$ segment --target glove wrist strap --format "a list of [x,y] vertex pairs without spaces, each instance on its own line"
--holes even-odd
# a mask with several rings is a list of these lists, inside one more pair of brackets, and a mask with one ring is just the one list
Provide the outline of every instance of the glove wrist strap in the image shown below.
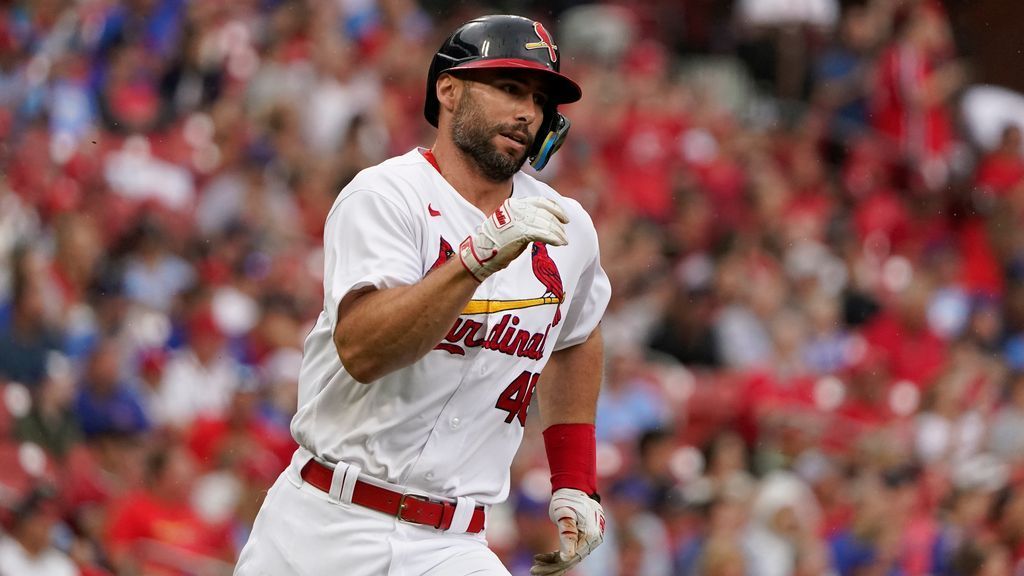
[[542,432],[551,473],[552,492],[565,487],[580,490],[589,495],[595,494],[597,485],[596,474],[596,446],[595,425],[586,423],[554,424]]
[[472,236],[465,239],[460,245],[458,255],[461,263],[468,273],[476,280],[482,283],[489,275],[483,263],[478,257],[473,242]]

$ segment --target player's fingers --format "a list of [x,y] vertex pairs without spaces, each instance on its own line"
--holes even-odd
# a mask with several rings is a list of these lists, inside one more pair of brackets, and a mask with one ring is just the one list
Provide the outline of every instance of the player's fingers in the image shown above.
[[581,558],[589,555],[597,545],[593,538],[586,538],[581,536],[577,549],[577,553]]
[[555,246],[562,246],[567,244],[568,240],[564,225],[549,214],[538,215],[537,219],[524,226],[523,230],[525,236],[532,240]]
[[554,215],[564,224],[569,224],[569,218],[562,207],[556,202],[548,199],[548,204],[547,209]]
[[559,561],[559,552],[557,551],[548,553],[538,554],[534,556],[534,562],[539,563],[553,563]]
[[534,197],[526,200],[530,201],[535,206],[544,210],[551,214],[561,222],[565,224],[569,223],[569,218],[561,206],[556,202],[547,198]]
[[529,240],[543,243],[552,246],[564,246],[568,244],[567,238],[564,231],[556,228],[554,229],[546,229],[534,230],[527,236]]
[[561,559],[566,562],[572,560],[576,555],[579,542],[579,533],[577,527],[575,518],[567,515],[559,518],[556,524],[559,531],[560,549]]
[[549,210],[543,209],[535,212],[532,216],[533,222],[550,222],[550,225],[564,228],[567,223],[566,219],[561,217],[559,214]]
[[531,576],[546,576],[562,568],[565,564],[558,561],[558,552],[535,556],[535,561],[531,567],[530,572]]
[[531,567],[530,572],[531,576],[553,576],[563,574],[572,566],[572,564],[560,562],[559,563],[549,564],[536,564]]
[[529,571],[530,576],[560,576],[569,571],[568,567],[559,565],[560,566],[556,566],[537,568],[530,568]]
[[568,244],[568,237],[564,225],[560,223],[557,223],[552,226],[552,230],[557,237],[561,242],[555,245],[564,245]]
[[534,576],[556,576],[565,574],[578,564],[581,559],[577,557],[567,562],[559,562],[552,564],[537,566],[537,574]]

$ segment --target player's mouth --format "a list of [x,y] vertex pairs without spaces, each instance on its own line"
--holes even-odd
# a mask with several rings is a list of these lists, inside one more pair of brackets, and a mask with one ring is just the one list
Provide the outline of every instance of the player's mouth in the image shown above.
[[501,132],[500,135],[506,140],[510,142],[518,148],[525,148],[529,138],[524,132],[514,131],[510,131],[506,132]]

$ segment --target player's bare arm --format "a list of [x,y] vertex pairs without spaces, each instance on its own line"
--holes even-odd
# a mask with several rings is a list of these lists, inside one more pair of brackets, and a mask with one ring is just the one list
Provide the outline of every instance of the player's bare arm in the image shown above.
[[597,403],[601,383],[603,359],[603,344],[599,327],[590,336],[585,342],[553,353],[541,376],[537,390],[542,426],[546,429],[552,425],[571,423],[594,423]]
[[369,383],[390,372],[413,363],[428,352],[439,342],[471,298],[479,283],[456,258],[446,263],[415,285],[378,290],[353,291],[339,303],[338,320],[334,334],[335,345],[344,366],[358,382]]
[[553,353],[541,376],[538,390],[545,445],[552,474],[553,492],[548,514],[559,532],[560,550],[535,556],[530,574],[537,576],[554,576],[564,574],[575,566],[603,541],[605,524],[603,511],[596,493],[596,463],[594,425],[603,365],[603,345],[599,326],[585,342]]
[[415,285],[368,292],[353,292],[339,303],[338,320],[333,337],[341,361],[352,377],[361,383],[369,383],[393,371],[409,365],[421,358],[439,342],[462,311],[481,282],[502,269],[522,254],[528,244],[535,241],[560,246],[568,244],[564,225],[569,221],[563,210],[552,200],[542,198],[510,199],[505,201],[471,234],[462,241],[457,257],[447,262]]

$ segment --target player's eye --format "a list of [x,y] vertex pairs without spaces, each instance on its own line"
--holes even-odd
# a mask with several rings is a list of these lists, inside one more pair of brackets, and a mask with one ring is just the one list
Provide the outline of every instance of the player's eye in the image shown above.
[[533,95],[535,104],[541,107],[545,107],[548,102],[548,98],[545,94],[537,93]]

